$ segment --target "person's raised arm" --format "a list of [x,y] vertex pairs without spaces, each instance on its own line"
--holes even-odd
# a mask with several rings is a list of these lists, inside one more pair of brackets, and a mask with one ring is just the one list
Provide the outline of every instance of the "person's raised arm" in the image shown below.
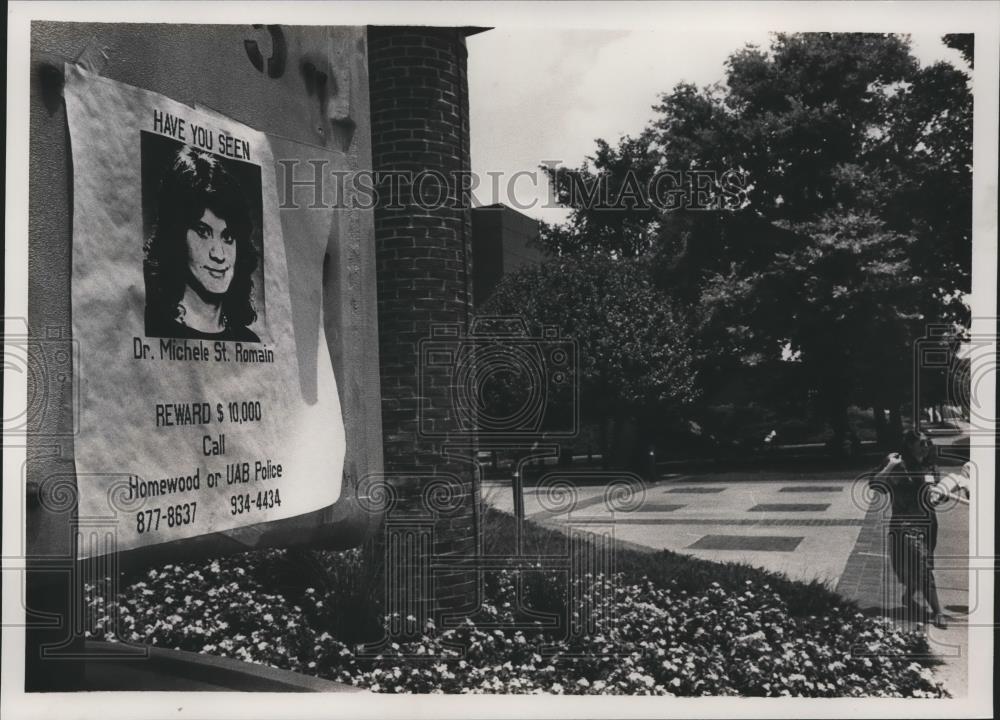
[[889,487],[895,480],[894,476],[904,464],[900,453],[891,453],[887,458],[886,464],[871,477],[869,481],[869,486],[874,489],[884,491],[888,491]]
[[880,480],[888,480],[892,474],[896,473],[901,468],[903,464],[902,456],[898,453],[891,453],[887,459],[886,465],[875,475],[875,479]]

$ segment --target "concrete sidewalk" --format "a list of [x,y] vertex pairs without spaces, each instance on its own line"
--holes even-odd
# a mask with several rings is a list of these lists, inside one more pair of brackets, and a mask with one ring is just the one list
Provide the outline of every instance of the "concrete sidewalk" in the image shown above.
[[[721,472],[675,476],[645,488],[640,495],[621,502],[605,497],[606,488],[599,485],[583,486],[550,496],[544,488],[526,488],[524,494],[525,515],[529,520],[557,528],[598,523],[610,526],[617,540],[657,550],[668,549],[715,561],[747,563],[806,582],[816,580],[835,588],[864,522],[866,508],[854,496],[854,476],[843,471],[822,472]],[[510,486],[483,485],[483,500],[503,511],[512,512],[513,504]]]

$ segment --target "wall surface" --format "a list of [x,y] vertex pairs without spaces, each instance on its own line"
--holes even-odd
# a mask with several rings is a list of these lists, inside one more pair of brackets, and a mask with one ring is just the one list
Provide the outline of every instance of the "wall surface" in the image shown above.
[[[72,343],[70,305],[73,181],[65,112],[61,97],[61,69],[64,61],[78,61],[111,79],[154,91],[181,102],[214,110],[259,130],[339,155],[348,169],[371,169],[366,30],[354,27],[228,26],[44,23],[32,26],[31,93],[30,113],[29,328],[32,337],[54,343]],[[371,210],[331,211],[324,288],[327,338],[339,387],[347,438],[342,497],[334,506],[302,516],[137,550],[112,560],[119,564],[142,564],[229,553],[253,547],[305,544],[347,547],[361,543],[381,519],[366,500],[363,510],[356,497],[360,481],[382,472],[381,411],[379,396],[375,261]],[[74,493],[67,493],[66,480],[73,481],[73,374],[53,373],[36,381],[38,406],[29,419],[28,460],[24,481],[27,509],[27,553],[34,558],[73,558]],[[67,599],[50,594],[41,607],[66,607]],[[106,563],[91,572],[108,571]]]
[[539,222],[503,204],[472,208],[473,261],[474,273],[474,302],[477,308],[487,301],[498,283],[504,276],[523,266],[540,264],[543,259],[542,252],[532,244],[539,236]]

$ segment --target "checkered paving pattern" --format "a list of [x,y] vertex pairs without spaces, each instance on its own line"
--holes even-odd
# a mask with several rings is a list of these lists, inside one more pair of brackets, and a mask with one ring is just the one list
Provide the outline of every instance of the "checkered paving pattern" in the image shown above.
[[843,488],[840,486],[825,486],[808,485],[804,486],[789,486],[780,488],[779,492],[800,493],[819,493],[840,492]]
[[[649,502],[645,502],[640,507],[638,512],[648,513],[669,512],[673,512],[688,506],[684,504],[661,503]],[[620,513],[627,516],[630,513]]]
[[810,518],[793,519],[777,518],[742,519],[688,518],[648,518],[636,517],[632,514],[616,515],[614,520],[615,524],[651,524],[678,525],[744,526],[797,527],[860,527],[864,525],[864,519]]
[[728,550],[778,552],[790,552],[795,550],[804,538],[789,536],[761,536],[739,535],[706,535],[688,547],[692,549],[713,550]]
[[814,504],[796,503],[762,503],[749,508],[748,512],[820,512],[825,511],[830,507],[829,503]]
[[673,488],[666,491],[667,493],[688,494],[710,494],[719,493],[725,491],[727,487],[681,487],[679,488]]

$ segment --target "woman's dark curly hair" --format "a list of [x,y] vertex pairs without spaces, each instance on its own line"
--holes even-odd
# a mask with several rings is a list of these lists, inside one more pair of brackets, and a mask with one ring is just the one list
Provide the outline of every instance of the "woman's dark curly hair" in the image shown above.
[[[936,457],[936,448],[926,435],[914,429],[908,429],[903,433],[900,453],[905,465],[908,469],[913,469],[934,468]],[[930,451],[924,461],[918,461],[911,450],[913,444],[919,442],[928,442]]]
[[159,188],[156,222],[151,235],[145,246],[145,270],[147,293],[147,322],[151,315],[157,322],[179,320],[179,307],[188,279],[188,261],[186,233],[201,219],[207,208],[226,221],[229,232],[236,241],[236,257],[232,282],[222,301],[222,311],[227,327],[247,327],[256,320],[257,315],[252,298],[253,284],[252,275],[257,266],[258,257],[251,241],[253,226],[249,207],[237,181],[214,155],[185,146],[178,153],[163,177]]

